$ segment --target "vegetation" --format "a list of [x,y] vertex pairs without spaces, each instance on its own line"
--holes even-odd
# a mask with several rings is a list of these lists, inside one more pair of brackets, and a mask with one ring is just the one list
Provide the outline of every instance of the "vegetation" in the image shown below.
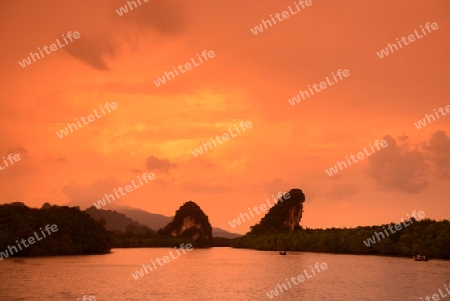
[[[178,247],[182,244],[191,243],[194,248],[204,248],[205,246],[200,244],[193,239],[164,236],[152,234],[134,235],[136,234],[125,234],[121,235],[115,234],[112,239],[112,248],[125,248],[168,247],[172,248],[174,247]],[[218,237],[213,237],[212,243],[207,246],[210,247],[230,247],[232,243],[232,239],[228,238]]]
[[415,221],[407,227],[405,227],[393,234],[389,232],[389,236],[367,247],[363,242],[372,237],[377,232],[384,232],[383,226],[387,229],[388,225],[363,227],[338,229],[334,228],[328,229],[307,229],[303,230],[299,229],[288,233],[275,231],[271,232],[267,232],[261,235],[253,235],[249,233],[242,237],[233,239],[230,245],[236,248],[248,248],[260,250],[277,250],[313,252],[321,252],[347,254],[358,254],[404,256],[410,256],[421,253],[431,258],[450,259],[450,221],[446,220],[442,221],[435,221],[428,219],[419,221]]
[[142,217],[150,218],[157,215],[144,212],[138,212],[141,217],[141,223],[136,222],[129,218],[125,215],[115,211],[98,209],[91,207],[85,211],[101,223],[110,231],[112,248],[134,248],[157,247],[178,247],[182,244],[191,243],[194,248],[199,248],[215,246],[230,246],[230,240],[222,238],[212,239],[212,228],[208,218],[196,203],[189,201],[181,206],[176,212],[175,217],[163,228],[156,231],[144,225],[152,222]]
[[[386,225],[338,229],[334,228],[328,229],[302,229],[298,223],[301,219],[305,197],[301,189],[292,189],[289,193],[291,197],[287,199],[282,199],[262,218],[261,222],[252,227],[250,231],[245,236],[233,239],[229,242],[229,246],[237,248],[249,248],[258,250],[320,252],[347,254],[358,254],[404,256],[411,256],[417,254],[424,254],[432,258],[450,259],[450,220],[436,221],[428,219],[418,221],[411,219],[412,224],[393,233],[388,230],[388,235],[384,238],[379,234],[380,240],[376,239],[375,232],[383,233],[390,225],[394,227],[393,223]],[[369,243],[370,237],[374,243]],[[296,225],[291,226],[294,220]]]
[[[342,254],[355,254],[409,256],[421,253],[431,258],[450,259],[450,220],[436,221],[428,219],[417,221],[413,219],[409,220],[410,225],[392,234],[367,246],[369,238],[374,238],[375,232],[384,233],[389,225],[336,229],[303,229],[298,225],[302,215],[305,197],[301,189],[291,189],[288,198],[284,197],[244,236],[232,239],[220,237],[212,237],[212,228],[208,218],[196,203],[190,201],[182,205],[176,212],[174,219],[166,227],[155,231],[130,219],[124,215],[116,212],[105,212],[92,208],[83,213],[78,207],[52,206],[46,203],[41,209],[30,208],[21,203],[0,205],[0,251],[6,250],[8,246],[16,245],[15,241],[33,236],[35,231],[40,233],[39,228],[49,224],[57,224],[58,231],[13,255],[20,256],[99,254],[109,253],[111,248],[178,247],[182,244],[191,243],[194,248],[211,247],[224,247],[247,248],[261,250],[286,251],[323,252]],[[109,227],[110,231],[105,230],[106,220],[118,221],[119,228]],[[90,216],[96,216],[96,221]]]
[[300,228],[299,223],[301,219],[303,210],[303,204],[305,201],[305,196],[301,189],[292,189],[281,197],[280,197],[278,201],[261,220],[259,223],[251,227],[250,235],[260,235],[269,232],[284,232],[292,230],[297,230]]
[[[12,255],[15,256],[41,256],[64,255],[99,254],[109,253],[111,248],[172,247],[178,247],[182,244],[191,243],[194,248],[205,247],[210,247],[216,244],[221,246],[230,244],[230,240],[225,238],[217,238],[213,245],[212,234],[212,228],[207,217],[197,204],[188,201],[177,211],[174,220],[163,229],[159,233],[130,219],[124,215],[116,212],[108,212],[92,207],[85,211],[81,211],[78,207],[52,206],[47,203],[40,209],[30,208],[22,203],[16,203],[0,205],[0,251],[4,251],[10,246],[17,246],[16,240],[27,239],[37,233],[42,237],[39,228],[49,224],[56,224],[58,228],[56,232]],[[109,222],[109,231],[105,229],[106,219],[113,220],[113,223]],[[194,223],[190,225],[185,222],[190,221]],[[171,234],[177,234],[176,238]],[[94,215],[98,221],[93,219]]]
[[162,229],[158,230],[158,236],[169,238],[175,237],[183,239],[189,239],[194,247],[212,247],[212,227],[208,218],[197,204],[191,201],[188,201],[181,206],[177,211],[172,222]]
[[[170,218],[163,215],[150,213],[139,209],[128,209],[131,207],[119,207],[115,210],[110,210],[98,209],[93,206],[85,210],[95,220],[104,222],[105,228],[109,231],[113,231],[114,234],[121,235],[127,234],[130,230],[135,234],[145,234],[147,231],[156,232],[154,231],[162,228],[169,224],[173,219],[173,217]],[[233,238],[242,236],[243,235],[228,232],[222,229],[212,227],[212,233],[213,237],[218,237]]]
[[[92,206],[84,211],[90,215],[90,216],[96,220],[104,220],[105,222],[104,227],[109,231],[113,231],[116,233],[125,234],[127,230],[126,228],[130,225],[134,224],[135,225],[140,225],[133,220],[125,215],[115,211],[99,209],[93,206]],[[149,228],[146,229],[150,230]]]
[[10,204],[0,205],[0,251],[4,251],[9,246],[17,246],[16,240],[20,241],[33,236],[35,232],[41,237],[40,227],[44,228],[47,224],[51,225],[56,224],[59,230],[28,247],[24,247],[12,256],[29,256],[62,255],[101,254],[110,253],[110,235],[99,222],[94,221],[88,214],[81,211],[78,207],[56,206],[51,206],[46,204],[40,209],[29,208],[22,203],[14,203]]
[[185,239],[173,237],[168,237],[157,235],[152,233],[142,234],[135,234],[130,233],[126,234],[113,234],[111,248],[141,248],[164,247],[169,247],[171,248],[176,247],[180,247],[181,244],[193,243],[192,239]]

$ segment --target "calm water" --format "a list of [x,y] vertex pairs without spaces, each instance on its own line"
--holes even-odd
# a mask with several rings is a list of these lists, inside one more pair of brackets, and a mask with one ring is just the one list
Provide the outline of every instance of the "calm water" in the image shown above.
[[298,284],[278,295],[273,300],[356,300],[393,301],[418,300],[426,295],[437,293],[439,288],[444,289],[444,284],[450,285],[450,261],[432,260],[428,262],[415,262],[411,259],[368,256],[334,255],[326,254],[288,252],[288,256],[281,256],[274,252],[265,252],[224,248],[216,248],[204,250],[193,250],[177,258],[136,280],[130,275],[145,264],[149,264],[158,257],[169,255],[170,249],[175,256],[174,249],[159,248],[157,249],[114,249],[112,254],[97,256],[74,256],[47,258],[17,259],[9,259],[0,262],[0,300],[82,300],[83,295],[94,295],[98,301],[131,300],[271,300],[266,294],[280,283],[286,283],[285,278],[297,277],[316,262],[326,262],[329,268]]

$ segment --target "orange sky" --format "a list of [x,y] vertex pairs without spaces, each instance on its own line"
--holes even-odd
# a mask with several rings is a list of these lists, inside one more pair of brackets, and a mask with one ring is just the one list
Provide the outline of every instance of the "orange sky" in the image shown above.
[[[302,224],[310,227],[341,227],[396,222],[414,210],[422,210],[431,219],[449,218],[450,206],[450,116],[443,117],[419,130],[413,124],[435,109],[449,105],[450,2],[444,0],[420,2],[402,1],[314,1],[312,6],[255,36],[250,30],[272,14],[284,12],[294,1],[194,1],[152,0],[120,17],[115,11],[127,1],[111,0],[62,2],[54,0],[45,2],[5,0],[0,3],[1,73],[0,156],[19,153],[23,159],[0,172],[0,203],[21,201],[31,206],[41,206],[44,202],[90,206],[101,197],[145,172],[154,172],[155,180],[120,199],[117,203],[171,216],[185,200],[195,201],[209,217],[213,226],[244,234],[259,218],[233,229],[227,223],[249,208],[261,204],[273,194],[293,188],[301,188],[307,196]],[[390,143],[388,147],[331,177],[324,170],[386,136]],[[81,38],[24,68],[17,63],[44,45],[49,45],[69,31],[80,31]],[[294,106],[286,101],[313,83],[318,84],[339,69],[348,69],[352,75]],[[159,87],[152,82],[175,65],[184,64],[204,50],[214,50],[215,57]],[[213,136],[221,135],[243,120],[252,122],[252,128],[196,158],[189,152]],[[412,34],[427,22],[437,22],[440,28],[382,59],[375,54],[397,38]],[[86,116],[107,102],[117,102],[118,109],[61,139],[55,133],[82,116]]]

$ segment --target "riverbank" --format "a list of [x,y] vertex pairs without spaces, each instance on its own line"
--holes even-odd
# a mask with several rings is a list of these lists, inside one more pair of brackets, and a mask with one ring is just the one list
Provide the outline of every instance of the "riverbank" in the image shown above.
[[425,219],[420,221],[415,221],[407,227],[379,241],[372,245],[367,246],[363,243],[376,232],[382,232],[387,227],[395,224],[392,223],[385,225],[338,229],[334,228],[328,229],[305,229],[283,233],[269,233],[261,235],[248,235],[233,239],[230,244],[231,247],[238,248],[271,251],[293,251],[323,253],[338,254],[361,255],[380,255],[410,257],[417,254],[425,254],[427,257],[435,259],[450,259],[450,223],[448,220],[440,221],[436,221]]

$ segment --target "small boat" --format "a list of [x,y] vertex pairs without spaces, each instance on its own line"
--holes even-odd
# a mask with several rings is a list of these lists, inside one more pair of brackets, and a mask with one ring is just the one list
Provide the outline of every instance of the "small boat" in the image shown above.
[[424,255],[416,255],[412,257],[414,258],[413,259],[416,261],[428,261],[428,258]]
[[281,251],[280,250],[279,255],[286,255],[286,251]]

